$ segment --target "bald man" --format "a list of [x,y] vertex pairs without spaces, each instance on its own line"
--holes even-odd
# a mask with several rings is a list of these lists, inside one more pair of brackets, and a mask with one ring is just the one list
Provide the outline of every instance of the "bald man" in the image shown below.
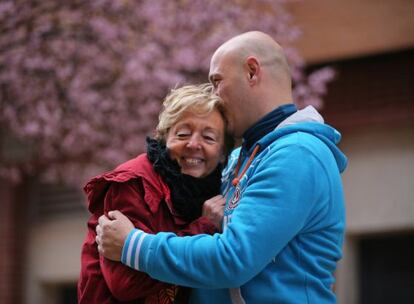
[[298,111],[292,102],[291,80],[288,63],[280,46],[269,36],[260,32],[248,32],[233,38],[218,48],[211,60],[209,78],[224,105],[228,122],[228,132],[244,140],[242,146],[231,153],[227,167],[223,172],[222,194],[226,199],[223,221],[223,232],[215,235],[200,235],[192,237],[178,237],[172,233],[161,233],[153,235],[134,228],[125,216],[116,211],[110,213],[110,218],[101,217],[97,230],[97,241],[100,252],[108,258],[119,261],[162,281],[192,287],[191,303],[336,303],[336,298],[332,288],[337,261],[341,258],[345,222],[344,201],[340,173],[346,168],[347,158],[336,146],[340,139],[339,132],[324,123],[322,118],[312,106]]

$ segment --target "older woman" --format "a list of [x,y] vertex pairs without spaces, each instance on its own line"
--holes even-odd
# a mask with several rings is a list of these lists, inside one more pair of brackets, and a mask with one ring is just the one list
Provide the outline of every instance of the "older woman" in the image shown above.
[[92,214],[88,222],[88,231],[82,250],[82,268],[78,288],[78,297],[79,303],[146,303],[180,303],[185,301],[187,291],[183,288],[156,281],[145,274],[99,256],[95,241],[95,229],[99,216],[111,210],[120,210],[131,220],[136,227],[150,233],[169,231],[182,235],[193,235],[203,233],[211,234],[219,230],[224,201],[219,195],[222,163],[226,160],[225,147],[225,122],[221,105],[217,96],[213,95],[211,86],[206,84],[196,86],[192,85],[173,90],[165,99],[154,139],[147,139],[147,152],[119,166],[115,170],[94,178],[85,185],[89,203],[89,210]]

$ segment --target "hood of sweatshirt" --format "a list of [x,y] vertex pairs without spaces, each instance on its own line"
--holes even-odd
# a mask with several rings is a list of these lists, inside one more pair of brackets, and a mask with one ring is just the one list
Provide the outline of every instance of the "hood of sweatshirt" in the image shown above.
[[[330,150],[333,154],[340,172],[344,171],[347,165],[347,158],[341,150],[337,146],[341,139],[341,134],[334,128],[324,123],[322,116],[318,113],[316,109],[311,106],[305,108],[296,112],[280,123],[273,132],[271,132],[262,138],[257,142],[261,147],[262,150],[279,138],[296,132],[304,132],[313,135],[322,141]],[[250,149],[253,150],[255,145]]]

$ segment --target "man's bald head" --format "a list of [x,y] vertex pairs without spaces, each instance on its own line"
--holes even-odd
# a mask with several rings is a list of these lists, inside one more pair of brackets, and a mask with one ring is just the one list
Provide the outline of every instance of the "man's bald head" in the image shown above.
[[281,47],[267,34],[255,31],[245,33],[230,39],[218,48],[211,60],[209,78],[214,87],[216,92],[221,98],[226,110],[229,130],[235,137],[240,137],[244,131],[265,115],[280,105],[292,102],[291,78],[288,64]]
[[290,80],[290,69],[282,48],[272,37],[262,32],[256,31],[250,31],[234,37],[227,41],[218,48],[213,56],[220,56],[229,55],[232,59],[240,62],[245,60],[250,56],[256,57],[259,61],[262,67],[267,69],[271,76],[276,77],[282,77]]

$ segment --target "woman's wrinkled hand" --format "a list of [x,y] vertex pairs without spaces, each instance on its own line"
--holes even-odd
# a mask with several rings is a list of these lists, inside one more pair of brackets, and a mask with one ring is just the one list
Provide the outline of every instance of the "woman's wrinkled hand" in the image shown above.
[[217,195],[205,201],[203,205],[202,212],[202,216],[204,216],[208,218],[213,222],[219,232],[222,228],[222,222],[224,211],[225,202],[225,198],[221,195]]

